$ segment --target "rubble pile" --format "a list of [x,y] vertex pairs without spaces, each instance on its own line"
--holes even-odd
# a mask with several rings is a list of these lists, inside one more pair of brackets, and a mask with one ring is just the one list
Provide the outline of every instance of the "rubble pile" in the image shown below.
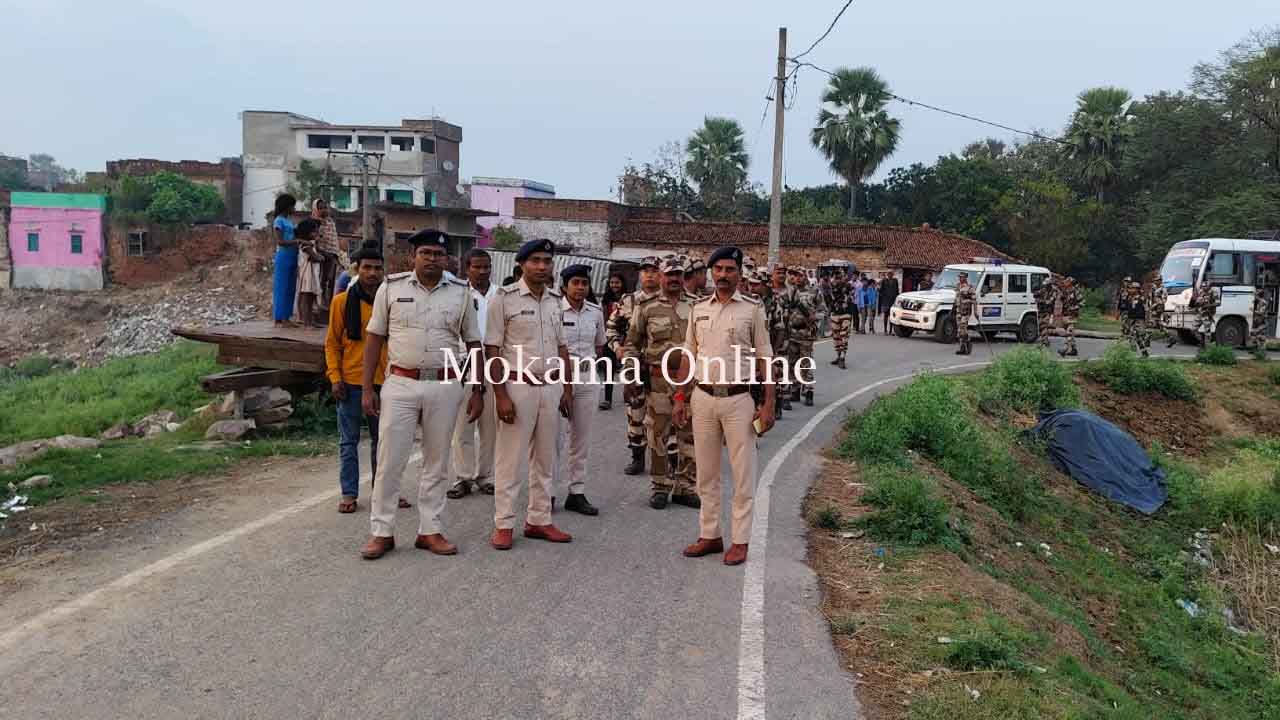
[[113,309],[104,333],[97,339],[89,355],[94,362],[116,357],[125,357],[158,351],[176,339],[170,332],[172,327],[181,325],[202,326],[231,324],[253,319],[257,313],[257,305],[237,302],[235,297],[222,287],[209,290],[188,292],[152,303],[127,305]]

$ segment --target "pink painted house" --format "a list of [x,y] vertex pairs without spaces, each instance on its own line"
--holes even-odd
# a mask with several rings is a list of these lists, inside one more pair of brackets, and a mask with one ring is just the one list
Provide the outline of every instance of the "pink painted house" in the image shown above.
[[103,222],[106,206],[105,195],[75,193],[14,192],[10,196],[10,213],[8,235],[11,257],[12,287],[85,291],[104,289],[103,265],[105,253]]
[[551,185],[530,180],[514,178],[474,177],[470,185],[471,208],[496,212],[497,216],[477,218],[477,224],[484,228],[486,232],[483,237],[477,235],[477,247],[485,247],[491,243],[491,230],[500,225],[510,226],[514,224],[514,207],[516,198],[555,198],[555,188]]

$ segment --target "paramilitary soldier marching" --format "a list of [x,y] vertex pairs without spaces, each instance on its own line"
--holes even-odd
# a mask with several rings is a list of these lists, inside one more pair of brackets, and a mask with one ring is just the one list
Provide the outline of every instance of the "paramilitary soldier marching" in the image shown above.
[[[660,292],[661,277],[658,270],[658,257],[648,256],[639,261],[639,284],[636,290],[623,296],[614,315],[606,320],[606,341],[616,357],[621,358],[635,307],[644,300]],[[626,402],[626,433],[631,462],[623,470],[626,475],[638,475],[644,471],[645,461],[646,434],[644,421],[646,416],[647,388],[642,386],[637,392],[633,390]]]

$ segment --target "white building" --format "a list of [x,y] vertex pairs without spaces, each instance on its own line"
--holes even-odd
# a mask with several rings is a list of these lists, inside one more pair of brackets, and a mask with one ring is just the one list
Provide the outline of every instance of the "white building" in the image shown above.
[[[276,196],[295,183],[303,160],[320,169],[326,164],[342,176],[342,186],[330,190],[335,207],[342,210],[357,210],[365,202],[390,202],[425,207],[468,207],[469,199],[458,182],[462,128],[439,119],[402,119],[400,126],[340,125],[285,111],[245,111],[241,113],[243,137],[242,162],[244,172],[243,221],[256,227],[266,224]],[[368,199],[358,197],[361,184],[361,167],[351,151],[371,152]],[[298,198],[306,206],[312,198]]]

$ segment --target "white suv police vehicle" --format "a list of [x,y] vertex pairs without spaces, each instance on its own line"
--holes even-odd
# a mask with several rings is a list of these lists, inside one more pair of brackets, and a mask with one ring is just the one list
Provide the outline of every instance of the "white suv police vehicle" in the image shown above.
[[970,327],[990,337],[1000,332],[1012,332],[1022,342],[1029,343],[1037,340],[1039,326],[1034,292],[1050,279],[1050,271],[1044,267],[1005,263],[991,258],[974,258],[972,263],[949,265],[935,277],[933,290],[908,292],[900,295],[890,313],[890,322],[896,335],[907,339],[917,331],[931,333],[938,342],[950,343],[956,339],[956,326],[953,309],[959,272],[967,272],[970,284],[978,290],[977,318],[970,318]]

